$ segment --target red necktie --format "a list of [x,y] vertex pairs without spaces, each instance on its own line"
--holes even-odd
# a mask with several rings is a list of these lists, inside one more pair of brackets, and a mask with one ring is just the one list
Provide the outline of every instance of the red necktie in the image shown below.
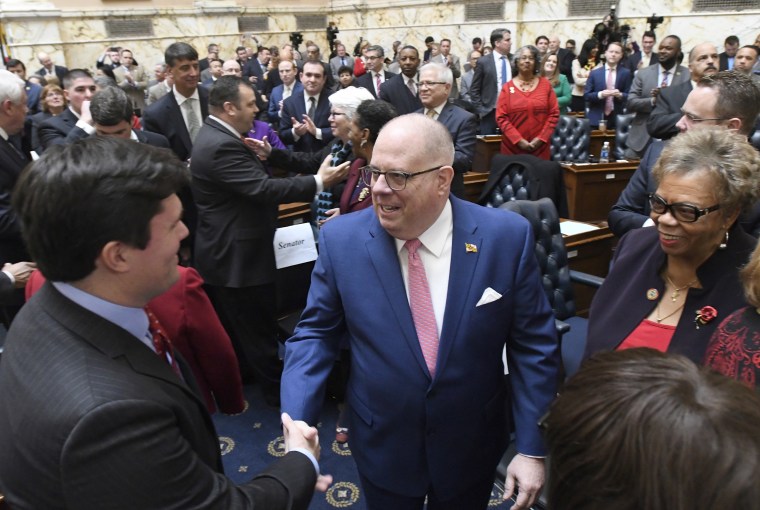
[[418,238],[406,241],[405,246],[408,251],[408,277],[410,305],[417,335],[431,378],[435,376],[439,340],[436,321],[429,287],[423,263],[417,251],[421,244]]
[[149,308],[145,307],[144,309],[148,317],[149,323],[149,330],[153,343],[157,355],[169,364],[174,372],[182,379],[181,371],[176,359],[171,342],[157,318]]
[[[606,89],[611,90],[615,88],[615,69],[609,68],[608,71],[606,85]],[[614,108],[614,100],[613,96],[609,96],[606,98],[604,112],[605,116],[609,116],[613,112]]]

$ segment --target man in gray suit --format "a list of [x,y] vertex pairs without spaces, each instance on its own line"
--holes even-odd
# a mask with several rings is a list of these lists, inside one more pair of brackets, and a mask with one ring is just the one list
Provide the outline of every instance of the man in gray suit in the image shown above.
[[451,70],[453,77],[452,85],[449,98],[457,99],[459,95],[459,90],[457,82],[461,75],[460,58],[450,53],[451,47],[451,39],[442,39],[440,43],[440,54],[430,58],[430,62],[441,63],[447,66]]
[[629,94],[627,105],[627,111],[636,113],[628,136],[626,157],[633,158],[641,158],[652,140],[646,129],[646,122],[656,103],[660,92],[670,86],[674,86],[689,80],[690,74],[686,67],[679,65],[679,56],[681,52],[681,41],[678,36],[670,35],[661,40],[659,47],[658,58],[659,64],[640,69],[635,76]]
[[480,134],[484,135],[496,133],[497,127],[495,117],[495,111],[497,99],[503,85],[513,77],[511,46],[511,32],[507,29],[496,29],[491,34],[490,38],[493,52],[480,58],[477,63],[473,77],[470,95],[473,104],[477,110],[480,120]]
[[354,58],[347,54],[345,45],[339,43],[336,48],[337,54],[335,57],[331,58],[329,63],[331,72],[336,81],[339,79],[339,69],[344,66],[346,66],[353,69],[354,63]]
[[421,67],[419,75],[419,95],[423,108],[417,112],[422,113],[443,124],[448,130],[454,144],[455,151],[453,164],[454,174],[451,185],[451,193],[460,198],[464,198],[464,189],[463,174],[471,169],[472,161],[474,154],[478,123],[476,116],[457,106],[448,102],[453,81],[453,77],[450,67],[443,64],[431,62]]
[[47,282],[22,309],[7,336],[0,379],[0,489],[12,508],[207,509],[307,509],[314,487],[325,489],[330,477],[318,477],[318,440],[316,431],[283,415],[287,454],[249,482],[235,486],[223,473],[217,435],[192,372],[145,304],[171,287],[178,280],[177,251],[188,231],[181,219],[182,208],[176,192],[190,181],[186,165],[169,152],[118,138],[98,136],[50,149],[21,175],[14,199],[28,246]]

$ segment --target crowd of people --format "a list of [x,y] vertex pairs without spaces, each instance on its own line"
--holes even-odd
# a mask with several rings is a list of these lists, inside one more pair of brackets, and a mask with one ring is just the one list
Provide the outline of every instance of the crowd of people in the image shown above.
[[[368,509],[485,509],[497,466],[513,432],[517,453],[507,469],[504,498],[515,497],[515,510],[530,508],[543,490],[546,454],[552,455],[548,495],[553,508],[578,508],[584,498],[616,508],[641,500],[647,508],[709,508],[720,506],[719,490],[728,487],[732,506],[756,504],[756,481],[721,467],[699,490],[685,481],[696,460],[663,461],[667,434],[636,434],[642,444],[623,441],[644,423],[676,430],[682,406],[695,420],[677,432],[685,446],[698,439],[756,456],[760,449],[760,401],[747,387],[760,387],[760,153],[750,142],[760,114],[760,39],[745,47],[730,35],[721,54],[711,42],[698,43],[685,54],[679,36],[645,32],[639,42],[620,38],[611,19],[580,45],[548,34],[512,53],[512,34],[506,27],[493,30],[486,46],[479,37],[462,59],[451,53],[451,40],[428,37],[422,47],[396,40],[390,50],[362,39],[352,53],[338,40],[326,56],[317,44],[237,47],[224,60],[219,44],[208,44],[206,58],[187,42],[172,42],[152,69],[128,48],[108,46],[93,67],[64,68],[40,52],[41,69],[28,77],[23,62],[11,59],[0,73],[0,293],[8,336],[0,368],[0,490],[14,508],[307,508],[313,489],[326,490],[332,478],[320,472],[317,429],[328,378],[338,358],[350,363],[340,382],[346,394],[335,440],[350,442]],[[464,174],[472,168],[477,135],[500,135],[500,153],[552,160],[551,139],[561,115],[573,114],[614,129],[619,115],[634,113],[627,154],[642,161],[609,215],[609,227],[620,238],[608,276],[592,302],[583,366],[575,375],[562,364],[554,317],[541,280],[530,225],[518,215],[465,202]],[[287,454],[248,482],[237,486],[224,476],[210,412],[241,413],[244,383],[258,384],[267,405],[281,409]],[[279,338],[274,240],[280,203],[311,202],[319,249],[305,310],[293,337]],[[713,435],[697,430],[715,408],[725,429]],[[680,469],[655,482],[640,473],[654,466]],[[710,466],[726,457],[706,454],[692,458]],[[729,419],[741,397],[746,408]]]

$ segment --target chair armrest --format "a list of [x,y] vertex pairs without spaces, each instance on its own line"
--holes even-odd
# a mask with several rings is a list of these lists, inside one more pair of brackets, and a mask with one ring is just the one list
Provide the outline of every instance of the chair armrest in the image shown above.
[[555,319],[555,327],[557,332],[560,337],[569,331],[570,331],[571,327],[569,324],[558,319]]
[[573,270],[569,270],[571,281],[597,288],[601,286],[604,281],[604,278],[596,276],[586,273]]

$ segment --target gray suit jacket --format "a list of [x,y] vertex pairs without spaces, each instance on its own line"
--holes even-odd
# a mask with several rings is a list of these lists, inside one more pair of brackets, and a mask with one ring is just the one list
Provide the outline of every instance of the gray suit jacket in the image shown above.
[[236,486],[223,475],[216,431],[202,399],[198,395],[192,372],[178,355],[185,383],[176,376],[169,365],[128,332],[64,297],[48,282],[20,311],[8,334],[0,376],[0,489],[13,509],[107,508],[112,509],[200,509],[307,508],[316,478],[312,463],[301,453],[290,453],[247,484]]
[[[453,82],[449,97],[455,99],[459,97],[459,90],[457,82],[461,75],[461,69],[460,60],[457,56],[450,54],[448,58],[449,66],[452,71],[453,77]],[[439,54],[439,55],[432,57],[430,61],[438,63],[443,63],[443,56]]]
[[[470,90],[470,96],[473,104],[476,108],[481,118],[487,115],[496,108],[496,103],[500,90],[496,82],[497,76],[496,66],[493,55],[489,54],[484,56],[479,59],[476,65]],[[513,55],[509,54],[507,65],[512,66]],[[512,69],[512,76],[514,76],[514,69]]]
[[148,89],[148,96],[146,100],[146,105],[148,106],[157,101],[169,92],[169,90],[166,86],[164,82],[155,84]]
[[[329,62],[331,72],[333,76],[337,81],[339,77],[338,72],[342,65],[341,61],[341,57],[335,55]],[[354,58],[347,54],[345,57],[346,63],[345,65],[349,67],[353,70],[354,64]]]
[[[650,140],[650,136],[647,131],[646,123],[656,103],[652,101],[651,91],[660,87],[659,76],[660,65],[653,65],[638,71],[635,75],[629,94],[627,104],[627,112],[636,112],[627,141],[628,146],[642,156]],[[675,86],[690,79],[690,72],[685,66],[677,66],[673,75],[670,86]]]

